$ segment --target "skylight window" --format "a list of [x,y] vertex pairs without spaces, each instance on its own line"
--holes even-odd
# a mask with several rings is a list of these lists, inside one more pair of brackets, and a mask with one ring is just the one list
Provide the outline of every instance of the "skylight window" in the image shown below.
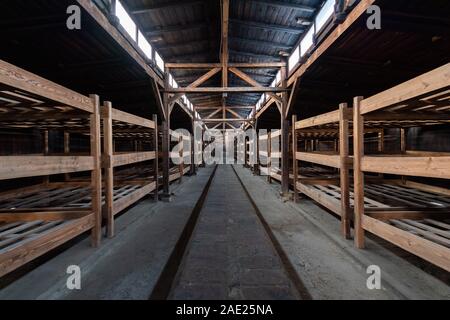
[[115,14],[119,19],[120,23],[124,29],[130,36],[135,42],[136,40],[136,33],[137,29],[136,25],[124,8],[119,0],[116,3],[116,10]]
[[160,55],[155,50],[155,58],[156,64],[161,71],[164,71],[164,62]]
[[303,39],[300,44],[301,52],[301,56],[303,57],[313,45],[314,31],[314,27],[311,27]]
[[335,0],[328,0],[321,9],[317,16],[316,17],[315,22],[316,32],[319,32],[324,26],[331,16],[333,15],[334,11]]
[[288,62],[289,66],[289,71],[291,71],[299,61],[300,57],[300,50],[298,46],[297,47],[294,51],[290,57]]
[[148,59],[152,59],[152,47],[141,32],[142,31],[138,31],[138,45],[142,50],[147,57]]

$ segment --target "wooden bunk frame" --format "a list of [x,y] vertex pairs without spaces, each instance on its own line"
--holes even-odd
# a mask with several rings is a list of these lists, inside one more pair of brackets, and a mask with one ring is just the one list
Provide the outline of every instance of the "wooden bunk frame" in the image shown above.
[[[450,224],[440,220],[449,218],[449,190],[411,182],[399,182],[401,186],[411,188],[410,193],[420,200],[424,193],[436,195],[434,199],[425,198],[422,208],[406,208],[398,210],[386,209],[368,209],[365,204],[365,193],[369,192],[365,184],[365,172],[395,175],[450,179],[450,154],[418,151],[396,155],[368,156],[364,154],[364,127],[375,124],[381,126],[408,127],[450,123],[450,104],[449,100],[450,84],[450,63],[439,68],[366,99],[359,97],[354,98],[354,148],[355,246],[363,249],[365,240],[365,231],[372,233],[450,272]],[[441,199],[440,207],[432,204]],[[446,203],[447,207],[441,208]]]
[[[158,164],[158,133],[157,116],[153,114],[153,121],[143,118],[112,108],[111,102],[105,102],[101,109],[101,116],[103,124],[103,153],[102,160],[105,177],[105,198],[104,215],[107,221],[107,237],[114,237],[114,216],[152,192],[154,193],[154,200],[158,200],[159,179]],[[129,179],[125,176],[114,176],[114,171],[120,167],[131,164],[136,164],[153,160],[153,178],[142,176],[133,180]],[[134,152],[117,152],[114,149],[114,138],[126,139],[132,142],[136,142],[136,138],[145,139],[149,140],[153,143],[154,151],[138,151],[136,147]]]
[[[266,175],[269,183],[270,183],[274,180],[281,182],[281,175],[280,171],[281,171],[279,167],[274,167],[272,159],[279,159],[278,162],[279,166],[281,166],[281,151],[275,152],[272,151],[273,140],[281,136],[282,131],[280,129],[275,131],[270,131],[265,135],[259,136],[259,146],[264,141],[266,141],[266,151],[264,151],[259,148],[258,153],[259,157],[264,157],[267,159],[266,166],[261,166],[260,161],[258,161],[258,164],[260,172]],[[280,142],[279,144],[280,148],[281,146]]]
[[[350,169],[352,165],[352,159],[349,153],[349,125],[352,115],[352,110],[344,103],[339,106],[339,109],[331,112],[307,119],[298,121],[295,114],[292,119],[292,131],[293,179],[294,201],[297,201],[299,192],[306,195],[341,217],[341,232],[346,238],[350,238],[351,234],[350,225],[351,216],[350,199]],[[336,152],[317,152],[312,145],[310,151],[298,151],[298,138],[305,140],[305,146],[308,146],[307,141],[324,137],[336,139],[337,138],[339,142],[339,150]],[[338,169],[340,173],[339,177],[331,176],[301,176],[299,173],[299,161],[330,167]],[[338,190],[330,190],[325,186],[339,186]],[[329,192],[335,193],[336,197],[328,197]]]
[[[100,156],[100,126],[99,97],[94,95],[87,97],[5,62],[0,59],[0,126],[7,128],[20,128],[59,129],[76,127],[85,129],[90,138],[90,155],[44,155],[46,154],[0,156],[0,180],[5,180],[29,177],[54,175],[74,172],[91,171],[91,178],[89,184],[89,204],[74,208],[64,207],[29,207],[25,204],[16,203],[1,208],[0,221],[0,277],[81,234],[91,230],[92,246],[99,246],[101,238],[101,179]],[[39,190],[49,185],[45,184],[2,193],[0,199],[18,198],[28,193]]]
[[188,141],[191,142],[191,137],[188,135],[183,135],[171,130],[170,135],[176,139],[180,147],[177,152],[170,152],[171,159],[178,159],[179,164],[172,166],[169,170],[169,182],[172,182],[178,180],[180,184],[182,181],[182,177],[190,171],[190,165],[185,165],[185,161],[186,157],[191,158],[191,151],[193,150],[188,151],[184,150],[184,141]]

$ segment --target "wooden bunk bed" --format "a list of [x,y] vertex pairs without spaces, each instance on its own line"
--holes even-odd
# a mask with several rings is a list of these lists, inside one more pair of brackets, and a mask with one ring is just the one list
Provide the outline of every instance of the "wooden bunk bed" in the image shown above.
[[[354,188],[355,216],[354,220],[355,236],[355,246],[363,249],[365,240],[365,231],[372,233],[450,272],[450,190],[399,179],[397,183],[384,190],[379,206],[368,206],[367,198],[371,196],[371,186],[364,181],[370,173],[431,178],[450,179],[450,153],[440,153],[417,151],[391,155],[365,155],[364,144],[364,128],[371,126],[393,127],[402,128],[428,126],[450,122],[450,63],[423,75],[366,99],[359,97],[354,99]],[[402,206],[393,207],[385,202],[390,199],[402,202]]]
[[[157,116],[153,115],[153,121],[130,114],[113,108],[111,102],[105,102],[101,109],[101,116],[103,124],[103,161],[105,188],[105,205],[103,209],[107,222],[107,237],[114,237],[114,216],[152,192],[157,202],[159,185],[158,157],[158,135]],[[134,151],[122,152],[115,147],[115,141],[120,139],[123,144],[134,146]],[[150,146],[151,150],[143,150],[143,142]],[[123,170],[119,169],[133,164],[133,168]],[[153,164],[147,164],[150,160]],[[114,174],[116,170],[118,174]]]
[[[260,161],[258,161],[260,168],[261,173],[267,176],[268,182],[271,184],[272,180],[281,181],[281,157],[279,137],[281,136],[281,130],[274,131],[270,131],[265,135],[259,136],[259,144],[260,148],[258,153],[260,158],[264,158],[267,160],[265,162],[266,164],[262,166]],[[276,138],[279,143],[275,144],[275,149],[278,149],[278,151],[274,151],[274,144],[273,142]],[[266,140],[266,150],[263,150],[261,147],[264,143]],[[277,162],[272,160],[277,159]]]
[[[191,140],[190,135],[185,134],[181,134],[175,131],[171,131],[170,133],[172,138],[171,143],[172,147],[178,144],[178,150],[170,152],[171,161],[170,162],[171,166],[169,169],[169,181],[172,182],[178,180],[181,184],[182,180],[182,177],[187,174],[190,170],[190,165],[186,165],[186,162],[190,163],[191,154],[191,150],[186,150],[185,145],[186,140],[190,146]],[[172,162],[176,159],[176,163]],[[173,144],[174,140],[177,143]]]
[[12,182],[22,178],[62,175],[74,172],[91,172],[88,184],[68,183],[53,183],[45,178],[43,184],[8,191],[0,193],[0,277],[85,232],[91,230],[92,246],[99,246],[101,237],[101,184],[100,151],[100,125],[99,98],[95,96],[87,97],[42,78],[8,63],[0,59],[0,128],[48,130],[63,130],[75,128],[84,130],[90,141],[87,154],[49,154],[48,149],[40,154],[0,155],[0,180]]
[[[341,104],[338,110],[307,119],[298,121],[294,114],[293,119],[292,133],[293,175],[294,201],[298,200],[298,191],[306,195],[341,217],[341,232],[347,238],[351,237],[350,222],[351,218],[350,197],[350,170],[352,162],[349,152],[349,125],[352,115],[352,110],[348,108],[346,104]],[[339,141],[339,148],[334,147],[332,151],[317,151],[319,139]],[[301,166],[299,171],[299,161],[322,166]],[[341,174],[337,175],[333,170],[327,171],[323,166],[338,169]],[[298,151],[299,140],[303,142],[304,151]]]

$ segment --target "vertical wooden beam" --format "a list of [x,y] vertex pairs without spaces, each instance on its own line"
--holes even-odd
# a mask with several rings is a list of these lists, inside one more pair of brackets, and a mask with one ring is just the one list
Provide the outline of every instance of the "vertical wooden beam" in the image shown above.
[[105,208],[107,237],[111,239],[114,235],[114,181],[113,174],[114,176],[113,161],[113,139],[112,116],[112,106],[111,102],[105,101],[102,108],[103,136],[103,163],[104,169],[105,191]]
[[259,148],[259,139],[258,134],[256,130],[256,128],[254,128],[256,134],[254,139],[257,141],[255,141],[256,145],[254,149],[255,149],[254,151],[256,152],[255,157],[254,172],[256,175],[260,175],[260,171]]
[[[222,26],[221,49],[222,77],[222,87],[228,87],[228,65],[229,55],[228,40],[229,18],[229,0],[222,0]],[[226,94],[223,94],[222,99],[222,118],[226,120]],[[225,121],[223,124],[223,130],[225,133]]]
[[[70,133],[66,131],[64,131],[64,154],[66,154],[66,155],[70,153]],[[70,173],[66,173],[65,176],[65,181],[69,181],[70,179]]]
[[[46,156],[50,155],[49,154],[49,131],[47,128],[43,133],[43,154]],[[49,184],[50,177],[49,175],[45,175],[43,179],[43,183],[47,185]]]
[[[378,134],[378,152],[381,154],[383,154],[385,150],[385,136],[384,129],[381,129],[379,133]],[[384,175],[383,173],[379,173],[379,177],[382,178],[384,177]]]
[[340,177],[341,199],[341,232],[346,239],[350,239],[351,235],[350,224],[351,215],[350,214],[350,189],[349,166],[349,121],[347,117],[347,111],[348,107],[346,103],[342,103],[339,107],[339,143],[340,165]]
[[295,128],[295,125],[297,121],[297,116],[293,114],[292,119],[292,147],[293,167],[293,180],[294,200],[293,198],[294,203],[298,202],[298,192],[297,188],[298,174],[298,161],[296,157],[298,140],[297,139],[297,132]]
[[[400,128],[400,139],[401,149],[401,153],[403,156],[406,152],[406,132],[405,128]],[[407,180],[405,176],[401,176],[402,183],[405,184],[406,184],[406,180]]]
[[354,110],[353,124],[354,154],[354,218],[355,240],[355,246],[358,248],[364,248],[364,230],[362,226],[362,218],[364,214],[364,174],[361,169],[362,158],[364,155],[364,119],[360,112],[360,105],[363,98],[361,97],[355,97],[353,106]]
[[100,130],[101,132],[99,105],[99,97],[96,95],[90,95],[94,105],[94,112],[90,118],[90,137],[91,155],[94,161],[94,168],[91,173],[91,197],[92,209],[95,217],[91,237],[91,242],[94,247],[99,247],[101,240],[102,207],[101,195],[102,197],[102,187],[101,164],[101,137]]
[[[170,145],[170,122],[169,101],[169,97],[168,93],[164,92],[163,97],[163,104],[164,112],[166,116],[162,123],[163,136],[162,143],[162,151],[163,173],[163,197],[170,198],[170,179],[169,175],[170,157],[169,153]],[[169,79],[169,68],[165,67],[165,89],[170,88]]]
[[180,145],[179,154],[180,160],[179,169],[180,173],[179,184],[180,182],[181,184],[184,173],[184,138],[182,134],[179,138],[179,147]]
[[[281,184],[281,193],[283,197],[288,197],[289,193],[289,123],[285,116],[287,113],[288,94],[286,91],[282,93],[281,116],[281,167],[282,171]],[[281,68],[281,85],[283,89],[287,89],[287,70],[285,66]]]
[[154,197],[154,201],[158,201],[159,195],[158,197],[159,191],[159,146],[158,144],[159,140],[158,119],[157,115],[155,113],[153,116],[153,120],[155,124],[154,133],[154,137],[153,141],[155,154],[154,165],[154,180],[155,184]]
[[268,178],[267,176],[268,182],[269,183],[273,182],[272,181],[271,176],[272,157],[271,159],[272,143],[271,132],[269,129],[268,133],[267,144],[267,155],[268,157],[267,162]]

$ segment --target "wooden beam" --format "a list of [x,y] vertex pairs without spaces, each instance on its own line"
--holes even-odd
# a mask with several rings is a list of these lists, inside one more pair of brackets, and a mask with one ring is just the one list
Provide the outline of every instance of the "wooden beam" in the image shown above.
[[341,231],[343,236],[347,239],[351,239],[351,230],[350,223],[351,219],[350,196],[350,176],[349,153],[349,130],[348,107],[346,103],[344,103],[339,105],[339,144],[340,166],[340,178],[341,200]]
[[113,139],[112,116],[112,106],[111,102],[105,102],[101,112],[102,116],[103,126],[103,162],[105,186],[105,204],[104,209],[106,217],[106,225],[108,239],[114,237],[114,214],[113,210],[114,202],[114,196],[113,192],[114,188],[114,182],[112,161],[113,153]]
[[206,0],[185,0],[181,1],[178,0],[174,1],[168,1],[161,3],[152,5],[148,5],[140,7],[131,8],[129,11],[131,14],[136,15],[148,13],[155,11],[174,9],[181,7],[194,6],[200,4],[204,4]]
[[209,79],[216,74],[221,71],[221,68],[213,68],[205,74],[200,77],[192,83],[186,87],[193,88],[198,87]]
[[165,91],[167,93],[253,93],[276,92],[281,92],[288,91],[288,89],[281,88],[275,87],[276,88],[268,87],[226,87],[228,88],[220,87],[210,87],[194,88],[190,88],[184,87],[186,88],[166,88]]
[[218,68],[222,68],[222,64],[220,63],[166,63],[166,67],[172,69],[194,69],[192,70],[199,69],[207,69]]
[[301,64],[299,68],[295,72],[290,75],[288,82],[288,86],[292,85],[296,79],[300,78],[337,40],[362,16],[366,14],[367,10],[370,6],[374,4],[375,0],[361,0],[357,6],[351,11],[343,23],[342,23],[330,33],[326,39],[321,43],[307,60],[305,63]]
[[354,97],[353,108],[354,113],[353,120],[353,137],[354,159],[354,218],[355,246],[358,248],[364,248],[365,243],[364,230],[362,223],[362,219],[364,215],[365,206],[364,187],[364,174],[362,170],[362,159],[364,156],[364,119],[360,112],[360,104],[363,99],[362,97]]

